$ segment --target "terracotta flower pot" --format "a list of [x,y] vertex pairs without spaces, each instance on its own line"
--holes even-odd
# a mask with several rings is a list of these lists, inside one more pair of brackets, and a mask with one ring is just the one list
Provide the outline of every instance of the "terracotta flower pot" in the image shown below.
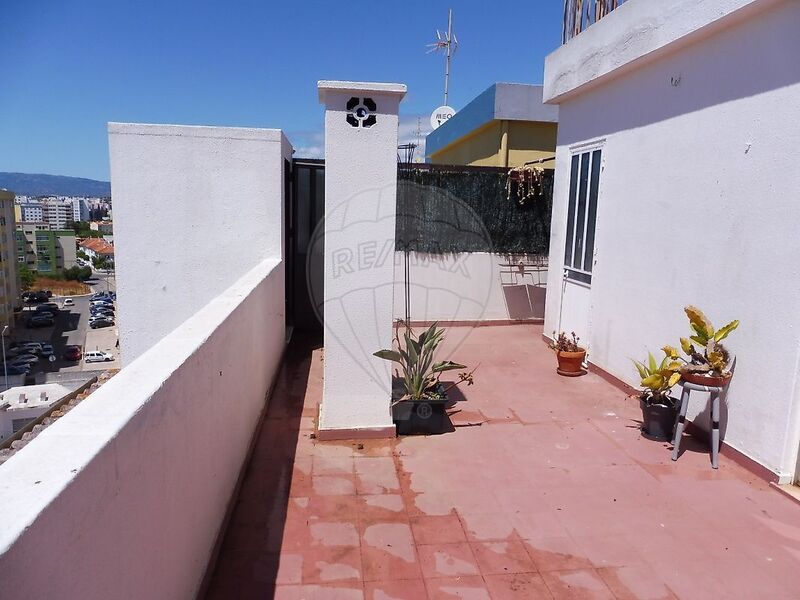
[[704,373],[693,373],[681,371],[681,378],[683,381],[697,385],[712,387],[725,387],[729,382],[732,376],[730,372],[726,373],[721,376],[711,375]]
[[582,349],[576,352],[558,351],[556,352],[558,363],[557,373],[563,376],[576,377],[584,374],[583,364],[586,354],[586,350]]

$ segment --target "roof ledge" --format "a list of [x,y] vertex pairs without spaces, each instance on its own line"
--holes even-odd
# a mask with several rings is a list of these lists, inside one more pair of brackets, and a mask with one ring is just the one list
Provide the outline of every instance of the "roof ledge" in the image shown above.
[[661,0],[657,1],[629,0],[546,57],[544,73],[544,102],[556,105],[577,92],[606,81],[664,53],[693,42],[754,13],[765,9],[781,0]]

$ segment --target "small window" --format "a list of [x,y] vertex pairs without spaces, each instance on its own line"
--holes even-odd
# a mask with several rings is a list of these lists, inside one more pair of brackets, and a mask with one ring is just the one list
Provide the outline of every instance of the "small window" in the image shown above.
[[579,153],[572,156],[570,174],[565,255],[564,263],[567,279],[587,284],[591,284],[594,250],[596,216],[602,153],[601,148],[596,150]]

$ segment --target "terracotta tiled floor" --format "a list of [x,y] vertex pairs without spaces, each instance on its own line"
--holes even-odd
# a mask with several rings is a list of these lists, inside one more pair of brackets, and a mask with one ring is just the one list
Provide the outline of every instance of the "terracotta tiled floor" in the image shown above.
[[639,407],[595,375],[565,380],[554,373],[554,358],[542,344],[540,326],[452,328],[449,338],[455,360],[478,367],[475,386],[466,388],[451,417],[455,430],[444,435],[383,441],[320,443],[311,437],[322,384],[322,351],[297,342],[290,350],[223,543],[209,589],[209,598],[401,599],[446,598],[604,598],[771,599],[800,597],[800,507],[722,456],[719,471],[711,471],[707,449],[687,437],[679,462],[670,462],[669,445],[646,440],[638,432]]

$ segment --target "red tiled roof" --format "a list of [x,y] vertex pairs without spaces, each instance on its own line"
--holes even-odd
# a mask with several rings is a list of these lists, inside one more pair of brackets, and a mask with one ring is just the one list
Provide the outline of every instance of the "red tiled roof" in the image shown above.
[[98,238],[90,238],[80,242],[80,247],[88,249],[98,254],[113,255],[114,251],[113,245],[109,244],[106,240]]

